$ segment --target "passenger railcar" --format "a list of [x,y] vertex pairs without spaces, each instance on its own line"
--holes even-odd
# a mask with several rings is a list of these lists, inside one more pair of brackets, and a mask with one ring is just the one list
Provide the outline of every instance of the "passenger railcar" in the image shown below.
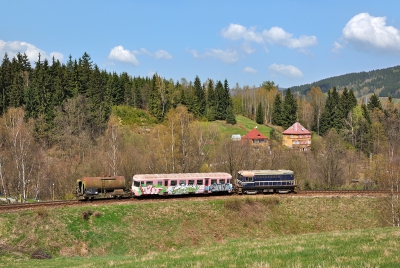
[[240,194],[244,193],[246,194],[269,193],[282,193],[297,192],[297,183],[294,177],[294,172],[290,170],[243,170],[238,172],[237,176],[236,185],[236,191]]
[[114,198],[129,197],[131,196],[130,192],[126,188],[126,184],[125,177],[121,176],[110,176],[108,177],[84,177],[77,180],[77,187],[74,193],[75,197],[79,200],[87,200],[107,198]]
[[214,173],[185,173],[163,174],[138,174],[133,176],[132,189],[132,195],[137,197],[142,196],[158,195],[165,196],[177,195],[196,194],[227,193],[232,193],[232,186],[231,181],[232,177],[229,173],[219,172]]

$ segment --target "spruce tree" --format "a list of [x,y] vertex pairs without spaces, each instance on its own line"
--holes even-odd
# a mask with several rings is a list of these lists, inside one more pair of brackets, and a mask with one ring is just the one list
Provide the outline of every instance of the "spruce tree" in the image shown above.
[[382,111],[383,111],[383,109],[380,101],[377,95],[374,93],[371,97],[367,105],[368,110],[372,111],[376,108],[377,108]]
[[340,98],[335,86],[333,89],[329,91],[328,92],[328,96],[327,100],[325,104],[325,109],[321,117],[321,123],[320,130],[321,134],[325,133],[329,130],[333,128],[335,128],[338,132],[341,130],[343,121],[342,118],[342,113],[339,106],[339,102]]
[[199,118],[205,115],[206,103],[205,94],[204,89],[198,76],[196,76],[194,83],[194,94],[196,98],[196,100],[194,104],[196,107],[196,111],[195,116]]
[[206,116],[208,121],[212,121],[216,120],[216,110],[217,106],[216,93],[214,88],[214,84],[213,80],[209,79],[207,89],[207,103]]
[[13,81],[11,65],[11,61],[9,60],[8,55],[9,54],[5,53],[2,63],[0,73],[0,98],[1,96],[0,103],[0,114],[5,114],[6,110],[8,109],[9,103],[9,93],[11,90],[12,85]]
[[232,106],[228,106],[226,113],[226,121],[228,124],[235,125],[237,123],[236,120],[235,115],[233,109],[233,107]]
[[296,100],[295,100],[293,95],[291,92],[290,87],[286,92],[283,103],[283,107],[282,126],[286,128],[287,128],[294,124],[296,122],[297,118],[297,110],[298,106]]
[[272,114],[272,124],[275,125],[282,126],[282,109],[283,109],[282,105],[282,101],[280,92],[278,92],[275,97]]
[[225,97],[224,88],[221,81],[218,81],[215,88],[216,110],[216,120],[224,120],[226,116],[226,107],[224,97]]
[[257,107],[256,114],[256,123],[259,124],[263,124],[264,115],[263,112],[263,108],[261,103],[260,101]]

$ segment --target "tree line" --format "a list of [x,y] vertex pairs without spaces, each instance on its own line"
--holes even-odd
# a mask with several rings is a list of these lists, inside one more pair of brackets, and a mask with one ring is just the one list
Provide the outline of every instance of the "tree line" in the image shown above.
[[233,113],[232,102],[230,97],[228,81],[215,81],[208,79],[203,85],[197,75],[193,82],[183,79],[177,82],[163,78],[156,74],[151,77],[131,77],[125,72],[119,74],[100,70],[98,66],[92,62],[90,56],[86,53],[76,61],[70,55],[68,61],[64,64],[53,58],[51,63],[46,59],[42,60],[40,53],[34,67],[32,67],[26,54],[18,54],[10,60],[6,52],[3,58],[0,68],[0,115],[4,115],[9,108],[23,107],[25,111],[25,119],[35,118],[35,129],[37,137],[51,143],[54,142],[54,134],[57,130],[57,118],[65,116],[65,104],[82,97],[81,103],[90,126],[92,138],[96,138],[104,132],[113,106],[125,105],[149,111],[160,123],[170,109],[182,104],[199,119],[211,121],[228,119],[232,124]]

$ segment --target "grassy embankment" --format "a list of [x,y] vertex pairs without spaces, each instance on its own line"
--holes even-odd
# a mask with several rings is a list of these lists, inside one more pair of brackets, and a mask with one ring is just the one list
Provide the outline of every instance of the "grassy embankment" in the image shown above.
[[[100,206],[95,203],[79,207],[17,212],[0,215],[0,266],[29,267],[74,267],[82,265],[86,267],[106,267],[111,266],[140,267],[182,266],[211,267],[303,267],[307,266],[332,267],[354,266],[363,267],[390,267],[400,261],[400,229],[392,228],[384,228],[380,216],[378,199],[365,197],[357,198],[303,198],[297,197],[254,196],[250,197],[231,197],[225,200],[187,201],[179,199],[172,199],[167,202],[147,203],[139,202],[109,206]],[[29,260],[30,253],[39,249],[52,255],[52,260]]]

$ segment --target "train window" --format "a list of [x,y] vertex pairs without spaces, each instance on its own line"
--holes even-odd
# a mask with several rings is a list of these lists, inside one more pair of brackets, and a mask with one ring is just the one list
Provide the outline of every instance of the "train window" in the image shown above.
[[216,184],[217,182],[217,180],[216,179],[212,179],[211,182],[211,184]]
[[189,180],[188,183],[190,185],[194,185],[194,180]]
[[220,178],[219,183],[224,184],[225,184],[225,179],[221,179]]
[[197,180],[197,185],[203,185],[203,180]]
[[134,181],[134,185],[135,187],[139,187],[140,186],[140,182],[138,181]]
[[246,182],[252,182],[253,180],[253,178],[251,177],[246,177]]
[[185,185],[186,184],[186,180],[180,180],[179,183],[181,186],[182,184]]
[[170,186],[176,186],[177,185],[177,181],[175,180],[171,180],[170,182]]
[[206,179],[205,181],[205,185],[209,185],[209,179]]
[[164,180],[164,186],[168,186],[168,180]]
[[162,181],[158,181],[157,184],[158,185],[162,185]]
[[146,183],[147,187],[149,185],[153,185],[153,181],[147,181]]
[[231,179],[228,179],[227,182],[229,185],[231,183]]

